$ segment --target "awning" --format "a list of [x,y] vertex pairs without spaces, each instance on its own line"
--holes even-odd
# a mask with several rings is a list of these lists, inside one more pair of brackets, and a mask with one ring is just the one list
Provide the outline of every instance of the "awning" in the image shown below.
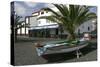
[[58,28],[60,26],[57,24],[52,24],[54,25],[50,25],[40,26],[33,26],[28,29],[30,30],[39,29],[43,29],[54,28]]

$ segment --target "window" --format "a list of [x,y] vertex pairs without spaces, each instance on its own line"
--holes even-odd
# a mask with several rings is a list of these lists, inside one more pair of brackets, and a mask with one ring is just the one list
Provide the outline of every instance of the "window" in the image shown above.
[[29,23],[29,19],[27,17],[26,19],[26,23]]
[[19,27],[19,25],[16,26]]
[[88,32],[90,29],[90,27],[88,27]]
[[80,29],[78,29],[78,34],[80,34]]
[[44,14],[44,12],[41,12],[41,14]]
[[42,22],[38,21],[38,25],[39,24]]

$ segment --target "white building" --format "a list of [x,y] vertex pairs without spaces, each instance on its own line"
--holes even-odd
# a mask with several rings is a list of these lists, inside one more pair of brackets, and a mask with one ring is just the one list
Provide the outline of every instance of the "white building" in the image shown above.
[[[59,28],[59,26],[56,22],[52,22],[46,19],[41,19],[37,20],[38,17],[43,16],[47,16],[51,15],[51,12],[48,12],[41,9],[42,10],[32,13],[32,16],[26,18],[28,23],[30,24],[29,33],[30,36],[37,37],[61,37],[59,36],[66,37],[67,35],[67,31],[61,31]],[[95,25],[96,19],[92,20],[90,20],[84,23],[78,28],[75,30],[75,33],[80,33],[80,34],[85,32],[89,32],[93,31],[96,26]],[[56,11],[59,11],[55,8],[52,8]]]
[[[24,36],[28,35],[29,28],[26,26],[23,27],[18,29],[17,34],[18,35],[22,35],[20,36],[24,35]],[[24,25],[28,24],[28,19],[26,17],[24,22],[23,20],[23,23],[20,25]]]

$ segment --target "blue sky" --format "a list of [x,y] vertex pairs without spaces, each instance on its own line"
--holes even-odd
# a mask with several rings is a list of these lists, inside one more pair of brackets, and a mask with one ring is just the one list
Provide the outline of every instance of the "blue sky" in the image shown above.
[[[31,16],[33,12],[35,12],[41,9],[41,8],[48,7],[55,7],[51,4],[45,3],[41,3],[29,2],[19,1],[15,1],[15,12],[19,15],[23,17],[23,19],[24,21],[24,17],[27,16]],[[96,13],[97,11],[97,7],[93,7],[95,8],[92,8],[89,10]]]

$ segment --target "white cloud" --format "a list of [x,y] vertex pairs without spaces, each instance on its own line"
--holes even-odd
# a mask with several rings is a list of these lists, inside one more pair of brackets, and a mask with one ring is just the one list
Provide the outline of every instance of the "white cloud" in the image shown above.
[[15,10],[16,14],[21,15],[19,16],[23,16],[23,18],[26,16],[31,16],[31,15],[33,12],[45,7],[51,7],[49,8],[54,7],[54,5],[47,3],[43,3],[42,5],[42,3],[28,2],[15,2]]
[[37,6],[37,3],[31,2],[24,2],[28,7],[32,7],[32,8]]
[[54,7],[54,5],[52,4],[47,3],[49,4],[45,4],[45,7],[49,7],[50,8]]
[[22,5],[18,3],[15,3],[15,10],[18,15],[25,15],[26,11],[26,8]]

